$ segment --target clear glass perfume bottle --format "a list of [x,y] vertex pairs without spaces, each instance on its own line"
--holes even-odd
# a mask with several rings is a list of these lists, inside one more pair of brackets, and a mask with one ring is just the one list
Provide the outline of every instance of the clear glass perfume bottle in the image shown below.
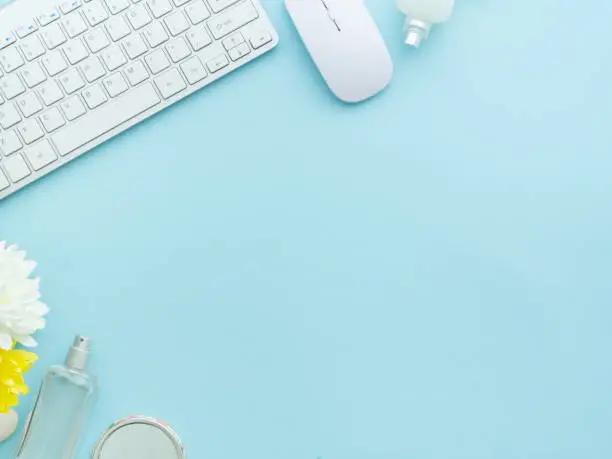
[[42,383],[33,409],[27,422],[21,443],[17,453],[16,459],[72,459],[74,454],[83,425],[87,418],[91,407],[96,387],[95,379],[85,371],[90,356],[90,339],[81,336],[77,336],[67,355],[64,365],[51,366],[46,374]]

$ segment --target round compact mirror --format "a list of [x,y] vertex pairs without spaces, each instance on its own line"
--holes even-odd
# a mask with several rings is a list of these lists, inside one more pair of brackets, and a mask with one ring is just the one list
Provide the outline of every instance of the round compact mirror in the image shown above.
[[166,424],[154,418],[142,416],[133,416],[121,420],[112,425],[102,436],[94,449],[92,459],[184,459],[184,448],[177,434]]

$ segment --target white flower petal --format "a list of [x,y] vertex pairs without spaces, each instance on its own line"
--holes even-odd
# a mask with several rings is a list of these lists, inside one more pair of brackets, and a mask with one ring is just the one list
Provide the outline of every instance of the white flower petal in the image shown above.
[[12,348],[12,344],[13,342],[11,335],[5,332],[0,332],[0,349],[9,350]]
[[49,313],[49,309],[47,305],[45,303],[38,301],[36,301],[28,305],[28,310],[30,313],[38,315],[43,316]]
[[21,344],[26,347],[36,347],[38,344],[36,340],[30,336],[23,336],[19,337],[16,337],[16,341],[17,341]]
[[36,266],[35,262],[26,259],[26,252],[13,245],[8,245],[0,240],[0,348],[10,349],[13,341],[17,341],[25,346],[35,346],[36,342],[31,335],[45,327],[46,322],[43,316],[49,312],[48,308],[44,303],[40,302],[39,279],[30,277]]

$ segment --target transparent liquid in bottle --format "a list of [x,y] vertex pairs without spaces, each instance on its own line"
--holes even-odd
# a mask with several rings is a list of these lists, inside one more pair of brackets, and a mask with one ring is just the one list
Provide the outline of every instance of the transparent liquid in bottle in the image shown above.
[[90,410],[96,386],[93,378],[84,371],[87,355],[77,356],[76,365],[70,365],[75,362],[70,353],[64,365],[53,366],[46,373],[35,404],[29,419],[22,442],[15,459],[73,459],[79,437]]

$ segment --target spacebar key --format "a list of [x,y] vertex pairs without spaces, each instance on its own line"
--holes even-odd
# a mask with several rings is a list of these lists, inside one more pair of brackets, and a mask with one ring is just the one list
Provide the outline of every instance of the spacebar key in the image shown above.
[[150,82],[131,90],[121,97],[109,101],[101,107],[70,123],[62,130],[50,138],[56,147],[60,155],[64,156],[94,140],[149,109],[160,103],[160,99]]

